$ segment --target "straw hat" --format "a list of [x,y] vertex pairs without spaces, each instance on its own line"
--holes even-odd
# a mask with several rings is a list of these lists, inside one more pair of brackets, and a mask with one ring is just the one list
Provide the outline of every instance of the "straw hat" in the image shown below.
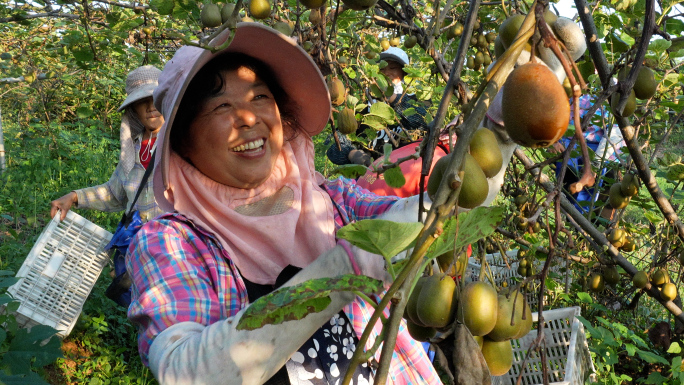
[[123,103],[118,109],[119,112],[130,105],[142,99],[153,96],[153,90],[157,87],[159,75],[161,74],[161,70],[151,65],[147,65],[136,68],[127,75],[125,91],[126,89],[127,97]]

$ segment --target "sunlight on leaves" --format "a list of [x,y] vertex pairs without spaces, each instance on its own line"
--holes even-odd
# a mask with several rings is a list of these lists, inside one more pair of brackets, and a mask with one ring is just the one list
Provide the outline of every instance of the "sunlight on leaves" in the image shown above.
[[345,226],[338,231],[337,237],[341,239],[345,239],[355,246],[372,253],[381,255],[387,259],[393,257],[410,246],[423,228],[423,224],[418,222],[400,223],[385,220],[375,219],[363,220]]

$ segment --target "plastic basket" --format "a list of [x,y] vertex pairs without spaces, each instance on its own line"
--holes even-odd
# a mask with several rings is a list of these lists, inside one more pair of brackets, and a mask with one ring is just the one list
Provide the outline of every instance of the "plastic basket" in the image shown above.
[[[581,312],[579,307],[564,308],[544,311],[544,330],[546,347],[545,349],[548,367],[549,383],[556,385],[583,385],[586,378],[592,376],[595,371],[586,339],[584,328],[576,317]],[[511,341],[513,348],[513,364],[511,370],[505,375],[492,378],[492,385],[515,385],[518,377],[522,372],[521,385],[532,385],[543,384],[543,374],[540,354],[540,350],[532,352],[524,366],[522,365],[530,346],[537,336],[537,330],[534,329],[524,337]],[[538,321],[536,311],[533,315],[534,322]]]
[[103,250],[111,238],[112,234],[70,210],[63,221],[59,221],[59,212],[43,231],[16,275],[22,279],[7,290],[21,304],[15,314],[18,324],[23,327],[30,327],[40,324],[53,327],[58,330],[58,336],[66,337],[72,330],[79,316],[86,299],[94,286],[109,257]]

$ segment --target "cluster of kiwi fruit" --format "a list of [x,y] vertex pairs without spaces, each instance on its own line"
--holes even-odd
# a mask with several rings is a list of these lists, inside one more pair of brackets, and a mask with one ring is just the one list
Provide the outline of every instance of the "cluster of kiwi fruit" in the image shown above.
[[626,173],[621,181],[615,183],[610,187],[608,201],[612,208],[617,209],[623,209],[628,205],[632,197],[638,194],[639,188],[640,186],[638,177],[632,173]]
[[[489,192],[488,178],[495,176],[501,169],[503,164],[503,158],[494,133],[487,128],[481,127],[474,133],[470,143],[469,152],[465,154],[462,168],[464,173],[457,206],[468,209],[481,205],[485,200]],[[429,197],[434,198],[439,186],[447,171],[447,167],[452,158],[450,154],[441,158],[436,162],[428,180],[427,189]]]
[[[638,73],[633,87],[629,95],[621,116],[625,117],[629,117],[635,112],[637,105],[637,99],[643,100],[651,98],[655,94],[658,82],[655,79],[654,73],[648,66],[641,66]],[[621,94],[617,92],[611,95],[610,105],[612,113],[617,115],[617,107]],[[618,80],[621,81],[625,80],[631,70],[631,66],[625,66],[618,73]]]
[[408,331],[415,340],[426,341],[435,336],[437,332],[449,326],[457,317],[469,330],[480,347],[491,374],[495,376],[503,375],[510,370],[513,360],[511,340],[523,337],[531,330],[533,321],[530,307],[522,293],[518,291],[498,294],[495,288],[486,282],[472,282],[467,284],[459,296],[456,284],[451,276],[442,272],[419,278],[408,300],[405,315]]
[[494,287],[483,281],[467,283],[461,294],[459,302],[458,317],[469,330],[480,346],[481,350],[492,376],[500,376],[508,372],[512,366],[513,356],[511,340],[521,338],[529,333],[532,327],[533,321],[530,307],[526,300],[525,295],[518,290],[508,293],[497,293]]
[[607,240],[615,247],[621,250],[621,251],[632,252],[636,249],[636,243],[626,230],[622,228],[617,227],[610,230],[606,235]]
[[[651,285],[656,286],[659,290],[661,298],[666,301],[671,301],[675,299],[678,293],[676,284],[672,283],[668,273],[665,269],[659,268],[651,275],[650,280]],[[632,278],[633,285],[637,288],[642,289],[646,286],[649,281],[649,277],[647,273],[643,271],[638,271]]]
[[[474,49],[471,55],[466,58],[466,67],[473,70],[479,71],[483,65],[485,68],[491,64],[493,55],[490,49],[491,44],[494,44],[497,35],[494,31],[485,32],[479,20],[476,20],[473,27],[473,33],[470,40],[470,47]],[[464,31],[464,25],[459,21],[445,20],[445,28],[444,35],[448,40],[460,38]]]
[[534,253],[528,251],[530,250],[519,249],[517,254],[518,262],[517,273],[522,277],[529,277],[533,276],[536,272]]

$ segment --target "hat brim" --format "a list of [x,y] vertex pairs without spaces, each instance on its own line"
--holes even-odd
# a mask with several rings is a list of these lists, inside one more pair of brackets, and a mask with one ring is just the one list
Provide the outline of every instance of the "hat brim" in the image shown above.
[[153,84],[147,84],[138,88],[130,94],[127,97],[122,104],[116,111],[120,112],[129,106],[140,100],[153,96],[153,93],[158,84],[155,83]]
[[402,64],[403,67],[409,63],[405,63],[403,59],[402,59],[396,55],[389,53],[381,53],[380,55],[380,59],[386,61],[390,60]]
[[[172,102],[173,107],[171,113],[165,114],[165,122],[162,135],[161,164],[168,164],[170,156],[169,138],[181,100],[189,84],[202,67],[213,59],[227,53],[241,53],[252,57],[262,62],[270,68],[283,90],[296,105],[295,114],[298,124],[310,137],[318,134],[324,129],[329,119],[331,111],[330,96],[324,79],[318,68],[310,56],[290,38],[271,28],[255,22],[242,22],[237,24],[234,37],[229,46],[223,50],[213,53],[209,50],[203,50],[188,73]],[[226,29],[210,43],[214,48],[223,45],[231,35],[231,29]],[[163,186],[168,187],[168,170],[161,166]],[[157,179],[155,174],[155,184]]]

